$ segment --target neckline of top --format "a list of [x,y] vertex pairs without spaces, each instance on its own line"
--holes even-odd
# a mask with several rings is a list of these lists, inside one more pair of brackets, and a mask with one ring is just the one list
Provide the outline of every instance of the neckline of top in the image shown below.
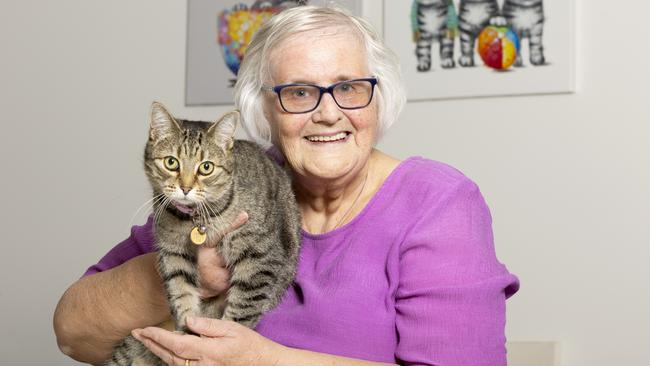
[[366,214],[376,202],[383,191],[387,189],[398,174],[402,170],[412,162],[423,158],[419,156],[412,156],[401,161],[388,176],[377,191],[362,210],[351,220],[345,224],[333,230],[320,234],[313,234],[301,228],[301,233],[303,237],[315,240],[323,240],[343,232],[350,228]]

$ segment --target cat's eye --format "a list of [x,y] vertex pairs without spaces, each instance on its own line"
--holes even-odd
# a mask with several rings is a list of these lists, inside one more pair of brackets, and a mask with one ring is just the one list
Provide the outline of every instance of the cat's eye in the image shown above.
[[214,170],[214,165],[212,162],[206,161],[207,162],[202,162],[199,166],[199,170],[198,168],[199,173],[203,175],[207,175],[211,174]]
[[175,171],[179,170],[180,166],[180,165],[177,159],[171,156],[170,156],[163,158],[164,162],[165,168],[171,171]]

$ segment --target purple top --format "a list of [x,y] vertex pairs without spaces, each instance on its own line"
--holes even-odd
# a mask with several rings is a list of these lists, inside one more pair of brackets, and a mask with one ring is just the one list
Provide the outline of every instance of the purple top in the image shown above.
[[[408,365],[491,365],[506,365],[505,334],[505,300],[519,289],[519,282],[496,258],[491,227],[491,216],[477,186],[456,170],[446,165],[415,156],[401,162],[358,216],[348,224],[319,236],[302,231],[302,246],[295,285],[290,287],[279,306],[265,315],[257,327],[260,334],[287,346],[362,359]],[[110,251],[99,263],[89,268],[86,275],[111,268],[137,255],[153,251],[152,220],[142,226],[133,228],[130,237]]]

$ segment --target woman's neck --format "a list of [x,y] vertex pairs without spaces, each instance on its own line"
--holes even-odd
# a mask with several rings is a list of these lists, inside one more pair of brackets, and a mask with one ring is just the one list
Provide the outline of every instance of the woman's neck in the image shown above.
[[[301,212],[303,229],[310,233],[321,234],[334,230],[352,220],[364,207],[381,185],[392,169],[397,165],[398,161],[374,150],[367,162],[360,170],[353,175],[330,181],[321,181],[304,177],[294,177],[294,189]],[[387,171],[387,164],[391,166]]]

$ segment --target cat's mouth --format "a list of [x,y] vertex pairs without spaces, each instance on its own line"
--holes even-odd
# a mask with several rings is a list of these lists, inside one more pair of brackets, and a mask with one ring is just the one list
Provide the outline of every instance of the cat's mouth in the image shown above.
[[176,202],[176,201],[172,203],[175,208],[182,213],[189,215],[195,214],[194,213],[196,209],[196,206],[193,206],[180,203],[181,202]]

